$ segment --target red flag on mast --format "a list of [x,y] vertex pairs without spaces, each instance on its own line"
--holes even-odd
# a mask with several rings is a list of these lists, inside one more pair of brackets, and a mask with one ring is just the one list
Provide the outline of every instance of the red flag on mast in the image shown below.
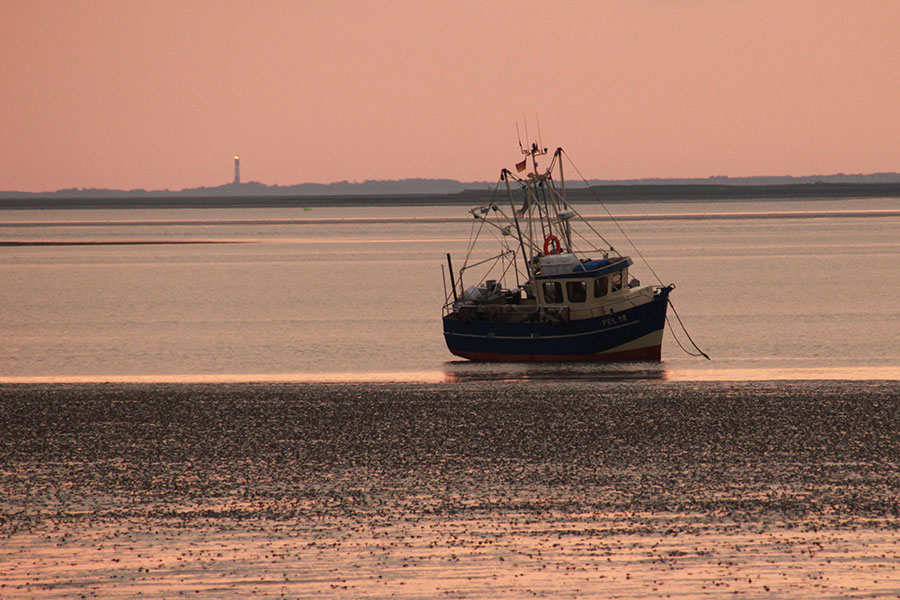
[[521,172],[527,169],[527,159],[528,158],[524,159],[520,162],[515,165],[518,172]]

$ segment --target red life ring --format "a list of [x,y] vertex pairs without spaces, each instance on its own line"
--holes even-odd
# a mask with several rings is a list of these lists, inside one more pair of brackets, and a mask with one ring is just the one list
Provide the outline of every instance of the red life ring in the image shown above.
[[[545,237],[543,249],[545,255],[557,254],[561,253],[561,245],[559,240],[557,236],[550,234]],[[550,252],[549,247],[551,242],[553,242],[554,250]]]

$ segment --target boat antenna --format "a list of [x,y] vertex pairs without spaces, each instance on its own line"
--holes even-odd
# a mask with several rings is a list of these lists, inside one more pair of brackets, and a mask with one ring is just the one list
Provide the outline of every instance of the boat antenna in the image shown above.
[[[523,117],[526,134],[526,141],[530,140],[527,123],[527,115],[523,115]],[[527,153],[523,148],[522,153]]]
[[517,120],[516,122],[516,126],[518,143],[520,147],[520,149],[524,154],[524,147],[521,140],[521,136]]
[[539,119],[537,112],[535,116],[536,118],[537,125],[538,131],[538,143],[540,147],[544,149],[544,152],[546,152],[546,148],[543,147],[542,137]]

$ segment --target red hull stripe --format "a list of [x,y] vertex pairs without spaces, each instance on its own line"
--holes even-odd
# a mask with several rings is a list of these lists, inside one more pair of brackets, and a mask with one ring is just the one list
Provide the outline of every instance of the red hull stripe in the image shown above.
[[576,362],[583,361],[606,362],[629,361],[661,361],[661,345],[647,347],[623,351],[591,354],[546,355],[522,354],[502,354],[482,352],[452,351],[455,355],[474,361],[505,362],[532,362],[563,361]]

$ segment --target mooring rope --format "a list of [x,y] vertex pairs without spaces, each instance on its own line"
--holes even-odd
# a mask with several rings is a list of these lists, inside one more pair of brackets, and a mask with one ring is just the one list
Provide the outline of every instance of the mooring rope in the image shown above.
[[[611,212],[595,192],[569,155],[563,150],[569,162],[578,174],[581,179],[596,202],[599,203],[623,236],[650,271],[660,285],[663,285],[662,281],[650,264],[624,230]],[[676,335],[668,316],[666,316],[666,322],[674,339],[680,348],[688,355],[697,357],[701,356],[709,360],[711,360],[707,353],[700,349],[691,337],[679,316],[671,300],[667,298],[667,301],[681,328],[687,338],[698,353],[693,353],[686,349]]]
[[690,335],[679,316],[671,300],[667,298],[668,304],[676,318],[682,330],[692,345],[697,351],[697,353],[692,353],[684,347],[676,335],[668,316],[666,316],[666,322],[669,327],[671,333],[676,342],[683,351],[690,356],[698,357],[701,356],[709,360],[711,360],[708,354],[699,348]]

